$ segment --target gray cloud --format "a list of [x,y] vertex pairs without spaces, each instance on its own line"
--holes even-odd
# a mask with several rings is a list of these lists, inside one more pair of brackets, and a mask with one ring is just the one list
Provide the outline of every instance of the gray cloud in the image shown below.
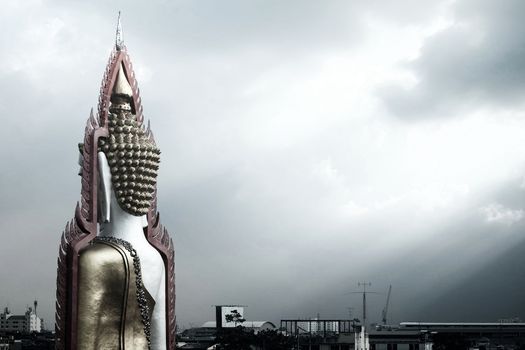
[[398,86],[382,87],[380,94],[393,113],[403,119],[415,119],[429,116],[444,117],[464,112],[470,108],[488,106],[511,109],[515,106],[521,106],[522,97],[525,91],[525,68],[523,64],[525,37],[520,14],[525,10],[523,2],[514,0],[496,1],[465,1],[455,3],[453,9],[454,15],[452,25],[428,38],[423,45],[420,57],[411,62],[406,63],[405,67],[416,75],[418,82],[408,90]]
[[[277,320],[292,317],[347,317],[346,306],[354,306],[356,316],[360,307],[359,296],[344,294],[354,289],[357,280],[371,280],[378,291],[385,292],[389,283],[394,284],[393,319],[401,321],[420,290],[434,297],[451,285],[436,289],[435,279],[456,271],[454,284],[475,271],[472,266],[504,234],[522,227],[522,221],[510,226],[487,226],[478,208],[495,203],[516,210],[524,208],[516,183],[504,183],[509,192],[498,196],[487,195],[488,187],[515,172],[522,172],[523,157],[499,144],[521,148],[523,137],[500,128],[491,153],[482,131],[469,149],[449,142],[445,148],[439,135],[427,135],[431,130],[396,123],[368,104],[373,98],[365,91],[354,106],[348,100],[364,87],[347,88],[362,67],[354,67],[356,53],[365,55],[369,18],[393,27],[423,24],[432,19],[439,2],[403,1],[379,1],[289,2],[225,2],[161,1],[151,3],[65,2],[11,2],[0,15],[0,108],[2,119],[0,157],[0,230],[2,234],[0,274],[0,304],[9,303],[17,313],[36,296],[48,327],[52,327],[56,257],[61,230],[72,214],[81,189],[77,172],[77,149],[91,105],[95,108],[102,73],[112,44],[117,6],[123,11],[124,34],[137,74],[146,116],[150,118],[162,155],[159,183],[159,207],[163,221],[173,235],[177,249],[177,315],[182,327],[203,322],[214,316],[209,305],[221,303],[248,304],[248,318]],[[442,102],[449,94],[447,81],[434,86],[429,77],[427,85]],[[423,58],[435,39],[430,39],[420,61],[422,76],[432,77],[439,65],[425,66]],[[384,297],[379,296],[370,303],[371,312],[378,316]],[[445,136],[463,135],[463,130],[443,127]],[[517,240],[517,236],[488,255],[495,256]],[[440,61],[460,60],[463,54],[454,59],[453,50]],[[473,245],[469,254],[460,254],[465,243]],[[448,257],[462,255],[456,262]]]

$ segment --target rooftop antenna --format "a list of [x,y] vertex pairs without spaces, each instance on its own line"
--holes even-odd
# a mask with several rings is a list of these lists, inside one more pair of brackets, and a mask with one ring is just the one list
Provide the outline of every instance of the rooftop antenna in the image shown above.
[[121,12],[119,11],[118,15],[118,19],[116,33],[115,46],[117,51],[121,51],[124,47],[124,41],[122,29],[121,20]]
[[377,294],[376,292],[367,291],[366,289],[367,285],[369,287],[371,286],[371,282],[363,281],[365,282],[358,282],[358,287],[363,287],[363,291],[361,292],[352,292],[352,294],[358,294],[362,293],[363,295],[363,320],[362,325],[363,323],[363,328],[366,328],[366,294],[372,294],[370,293]]

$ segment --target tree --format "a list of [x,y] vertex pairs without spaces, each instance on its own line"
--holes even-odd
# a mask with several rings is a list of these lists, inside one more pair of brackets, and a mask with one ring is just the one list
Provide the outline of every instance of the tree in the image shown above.
[[230,314],[225,315],[225,318],[227,322],[234,322],[236,328],[238,323],[242,323],[241,324],[246,321],[239,312],[235,309],[236,310],[232,310]]
[[236,327],[225,327],[217,329],[217,337],[218,349],[223,350],[252,350],[250,345],[254,343],[254,333],[250,330],[248,331],[242,324],[245,320],[237,310],[233,310],[230,314],[225,315],[225,319],[228,323],[233,322]]

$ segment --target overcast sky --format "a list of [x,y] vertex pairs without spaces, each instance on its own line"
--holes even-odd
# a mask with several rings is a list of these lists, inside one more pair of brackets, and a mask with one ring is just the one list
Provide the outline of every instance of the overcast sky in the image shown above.
[[80,191],[77,162],[78,147],[91,106],[96,108],[101,79],[113,45],[117,12],[121,9],[125,41],[136,71],[146,117],[150,119],[162,155],[159,179],[159,211],[176,244],[177,319],[182,328],[212,320],[214,304],[247,304],[246,317],[251,321],[306,317],[345,318],[353,306],[353,317],[361,317],[357,281],[372,281],[372,290],[383,294],[370,295],[370,321],[379,321],[389,283],[393,285],[390,321],[492,321],[502,317],[525,316],[525,257],[525,63],[525,2],[517,0],[445,1],[397,0],[317,0],[89,1],[3,0],[0,15],[0,141],[0,235],[0,303],[21,314],[36,297],[47,328],[53,328],[57,247],[65,223],[73,216]]

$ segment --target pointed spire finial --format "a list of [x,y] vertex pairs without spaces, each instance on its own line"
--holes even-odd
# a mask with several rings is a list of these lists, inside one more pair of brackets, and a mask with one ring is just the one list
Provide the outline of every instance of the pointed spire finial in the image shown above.
[[124,41],[121,23],[120,16],[121,18],[121,13],[119,10],[118,16],[118,20],[116,32],[116,37],[115,46],[117,51],[121,51],[122,48],[124,48]]

